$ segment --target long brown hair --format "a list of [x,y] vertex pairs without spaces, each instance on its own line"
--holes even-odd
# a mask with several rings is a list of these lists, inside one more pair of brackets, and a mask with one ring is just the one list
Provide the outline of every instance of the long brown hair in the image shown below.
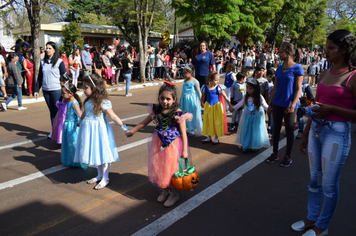
[[257,110],[258,110],[261,104],[260,97],[260,86],[258,82],[258,81],[253,79],[246,83],[246,86],[249,86],[253,88],[254,89],[254,93],[251,95],[247,93],[246,93],[245,97],[245,101],[244,102],[246,106],[247,104],[249,96],[250,97],[252,97]]
[[[94,114],[98,116],[102,111],[101,106],[102,102],[109,97],[101,77],[100,76],[96,74],[92,74],[89,79],[89,75],[83,78],[83,83],[90,87],[92,91],[92,92],[91,96],[86,98],[84,102],[84,104],[91,99],[94,103],[94,108],[93,110]],[[93,84],[93,82],[95,84],[95,88]]]

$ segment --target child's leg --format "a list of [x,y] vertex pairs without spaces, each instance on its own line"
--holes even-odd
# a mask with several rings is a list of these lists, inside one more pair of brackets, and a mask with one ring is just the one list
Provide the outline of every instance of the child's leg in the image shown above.
[[311,76],[312,84],[309,84],[313,86],[315,85],[315,75],[313,75]]

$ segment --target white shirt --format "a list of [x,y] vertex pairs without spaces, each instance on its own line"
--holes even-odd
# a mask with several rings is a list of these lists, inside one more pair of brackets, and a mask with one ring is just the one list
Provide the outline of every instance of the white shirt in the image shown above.
[[252,65],[252,58],[249,56],[248,55],[245,59],[245,66],[247,67],[251,67]]

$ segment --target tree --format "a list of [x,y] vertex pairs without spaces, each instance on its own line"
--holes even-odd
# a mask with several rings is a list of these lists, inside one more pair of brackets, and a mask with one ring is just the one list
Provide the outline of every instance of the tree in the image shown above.
[[295,39],[300,36],[296,30],[299,27],[304,27],[305,24],[304,19],[305,13],[308,9],[309,4],[310,4],[315,0],[297,0],[293,1],[283,0],[280,10],[276,12],[275,18],[272,21],[272,27],[271,32],[273,40],[272,41],[273,49],[275,46],[277,33],[282,32],[286,36],[291,39]]
[[39,40],[39,34],[42,15],[42,11],[45,9],[48,4],[64,5],[64,1],[60,0],[61,1],[47,0],[25,0],[17,1],[10,0],[2,2],[3,6],[10,6],[16,11],[21,11],[25,8],[30,26],[30,32],[32,36],[33,40],[32,44],[33,46],[35,67],[34,70],[34,77],[37,81],[39,71],[41,58],[40,59]]
[[72,40],[76,40],[77,41],[77,45],[79,48],[83,48],[84,39],[83,38],[81,35],[81,30],[79,24],[75,22],[70,22],[70,24],[66,25],[65,26],[63,31],[62,32],[63,37],[64,35],[63,44],[60,48],[66,51],[67,55],[71,55],[70,54],[72,50]]
[[156,5],[156,0],[148,1],[150,0],[134,0],[134,7],[136,14],[136,18],[138,37],[139,48],[140,76],[140,80],[142,83],[145,82],[145,72],[147,52],[147,41],[149,33],[150,28],[152,27],[154,14]]
[[195,36],[202,40],[212,41],[226,38],[230,39],[230,33],[239,31],[239,24],[237,23],[240,19],[240,12],[238,7],[243,4],[243,0],[173,0],[172,4],[176,11],[176,15],[182,18],[182,23],[191,23],[191,24],[195,31]]

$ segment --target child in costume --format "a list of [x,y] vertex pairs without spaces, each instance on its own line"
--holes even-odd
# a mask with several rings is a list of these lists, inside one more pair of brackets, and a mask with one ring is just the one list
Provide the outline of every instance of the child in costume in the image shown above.
[[78,135],[77,144],[74,158],[74,162],[81,163],[91,166],[97,167],[99,175],[87,181],[88,184],[95,184],[99,182],[93,189],[100,190],[109,184],[109,168],[111,163],[120,161],[112,128],[106,118],[107,113],[117,126],[119,124],[124,132],[128,130],[127,126],[123,124],[121,120],[114,112],[102,79],[99,75],[95,74],[90,76],[84,77],[83,81],[84,87],[84,93],[87,97],[84,103],[84,111],[81,116],[80,127]]
[[199,81],[193,77],[193,66],[187,66],[183,68],[185,80],[183,86],[180,105],[181,109],[190,113],[193,114],[193,120],[186,122],[187,131],[189,131],[189,136],[193,136],[195,133],[195,136],[201,136],[202,128],[201,106],[200,101],[201,94]]
[[[53,123],[53,126],[51,134],[51,139],[55,141],[59,144],[63,143],[62,142],[62,131],[64,122],[66,117],[66,113],[67,105],[68,100],[63,98],[62,101],[57,101],[56,104],[58,110]],[[66,82],[73,79],[71,72],[67,72],[61,76],[60,79],[60,83],[62,87],[63,87]]]
[[224,85],[219,85],[219,74],[216,72],[212,72],[208,75],[206,83],[202,88],[202,92],[201,103],[204,108],[203,121],[203,129],[202,134],[208,136],[207,138],[202,140],[202,143],[206,143],[211,142],[218,145],[219,141],[218,137],[223,135],[228,132],[227,128],[226,111],[225,107],[224,98],[229,107],[231,106],[229,99],[224,91],[225,87]]
[[254,79],[247,82],[246,89],[246,93],[243,99],[237,104],[232,108],[230,108],[230,112],[238,109],[244,105],[245,106],[243,114],[238,128],[237,137],[235,142],[242,148],[242,152],[246,153],[249,148],[254,152],[263,147],[269,147],[270,144],[265,122],[265,113],[263,109],[267,110],[268,106],[264,98],[260,93],[260,87],[258,82]]
[[[231,88],[231,96],[230,101],[231,105],[235,105],[238,103],[243,99],[246,92],[246,74],[240,72],[238,73],[237,74],[237,79],[233,84]],[[243,111],[243,107],[242,107],[238,109],[234,111],[233,111],[230,131],[236,131],[237,128]]]
[[[181,111],[178,104],[177,94],[175,86],[173,83],[166,81],[160,88],[158,97],[159,105],[153,105],[150,109],[150,113],[144,120],[131,130],[128,136],[130,137],[138,131],[146,126],[153,120],[157,125],[151,139],[151,140],[148,144],[148,177],[152,184],[162,189],[161,193],[157,199],[158,202],[163,203],[165,207],[171,207],[180,199],[177,190],[172,186],[171,181],[173,174],[179,170],[179,161],[181,157],[191,159],[188,144],[185,121],[186,115],[189,114]],[[178,121],[175,119],[183,119],[183,121]]]
[[66,111],[65,120],[63,126],[62,137],[61,156],[61,160],[64,166],[76,167],[80,167],[84,169],[88,169],[85,165],[81,163],[74,163],[74,156],[76,147],[79,128],[77,125],[82,114],[81,110],[82,106],[82,103],[77,93],[77,89],[74,84],[68,81],[62,86],[62,95],[64,100],[68,101]]
[[228,63],[226,66],[226,71],[224,85],[226,87],[225,92],[227,97],[230,98],[230,89],[235,81],[236,81],[236,77],[234,73],[233,72],[235,69],[235,65],[232,63]]

